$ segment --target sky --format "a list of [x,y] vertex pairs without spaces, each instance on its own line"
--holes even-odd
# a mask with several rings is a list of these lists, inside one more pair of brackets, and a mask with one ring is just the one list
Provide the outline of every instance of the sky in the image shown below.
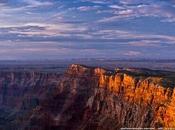
[[0,0],[0,60],[28,60],[61,59],[84,58],[105,58],[109,59],[113,58],[120,59],[124,58],[126,59],[133,58],[162,59],[175,59],[175,0]]

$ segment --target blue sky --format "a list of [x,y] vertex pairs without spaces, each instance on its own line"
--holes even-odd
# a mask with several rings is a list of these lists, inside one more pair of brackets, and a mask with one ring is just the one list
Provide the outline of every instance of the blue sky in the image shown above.
[[174,0],[0,0],[0,60],[20,60],[55,59],[87,58],[133,58],[170,59],[175,58],[175,4]]

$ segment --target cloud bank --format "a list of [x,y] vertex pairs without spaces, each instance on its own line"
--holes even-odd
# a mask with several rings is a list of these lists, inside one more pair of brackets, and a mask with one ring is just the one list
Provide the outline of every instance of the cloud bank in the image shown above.
[[68,1],[62,0],[58,1],[54,0],[46,0],[42,1],[38,0],[20,0],[15,1],[11,0],[7,1],[3,0],[0,3],[0,59],[31,59],[35,57],[35,59],[46,59],[73,58],[93,57],[100,58],[124,58],[128,57],[145,58],[166,58],[170,59],[175,58],[174,48],[175,50],[175,10],[174,1],[150,0],[103,0],[76,0]]

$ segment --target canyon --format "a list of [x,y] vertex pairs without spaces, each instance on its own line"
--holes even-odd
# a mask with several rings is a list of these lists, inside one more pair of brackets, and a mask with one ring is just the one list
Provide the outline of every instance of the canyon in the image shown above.
[[78,64],[71,64],[64,73],[58,73],[57,71],[45,72],[33,70],[27,71],[19,70],[21,71],[0,71],[0,129],[5,130],[119,130],[122,128],[175,128],[175,72],[156,70],[132,68],[117,68],[114,70],[110,70],[99,67],[91,67]]

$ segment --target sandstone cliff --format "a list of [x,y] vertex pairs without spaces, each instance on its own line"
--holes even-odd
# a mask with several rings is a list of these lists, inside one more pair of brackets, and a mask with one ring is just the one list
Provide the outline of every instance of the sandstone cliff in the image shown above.
[[175,94],[173,86],[174,85],[173,81],[160,72],[153,72],[150,70],[131,70],[133,71],[127,69],[123,70],[118,69],[115,71],[111,71],[100,68],[95,68],[72,64],[66,72],[62,77],[55,93],[52,99],[49,99],[46,104],[42,106],[38,109],[34,111],[35,118],[32,120],[37,127],[38,120],[42,125],[41,120],[45,121],[42,117],[38,118],[37,114],[44,113],[49,116],[51,120],[49,125],[44,127],[57,129],[86,130],[108,130],[119,129],[123,127],[133,127],[138,128],[143,127],[147,128],[152,127],[156,128],[159,127],[175,127],[175,107],[174,103],[175,99]]
[[[16,74],[3,74],[0,78],[2,82],[0,85],[0,89],[4,89],[4,82],[6,82],[8,87],[0,95],[2,98],[0,101],[7,106],[11,106],[16,105],[10,101],[11,89],[15,86],[18,88],[28,87],[33,89],[25,92],[22,88],[22,94],[25,98],[13,98],[16,100],[24,101],[17,110],[19,114],[24,108],[24,106],[28,106],[28,111],[23,114],[19,117],[15,117],[11,122],[12,127],[7,127],[10,129],[18,124],[20,129],[40,130],[118,130],[123,127],[127,128],[130,127],[138,128],[143,127],[148,128],[152,127],[157,128],[164,127],[175,128],[175,99],[174,80],[175,74],[171,72],[156,71],[145,69],[125,69],[107,70],[102,68],[88,67],[87,66],[72,64],[63,75],[37,73],[27,74],[22,73]],[[36,100],[32,101],[24,100],[27,97],[33,97],[34,95],[38,100],[36,104]],[[34,104],[31,108],[29,104]],[[53,88],[51,92],[49,88]]]

